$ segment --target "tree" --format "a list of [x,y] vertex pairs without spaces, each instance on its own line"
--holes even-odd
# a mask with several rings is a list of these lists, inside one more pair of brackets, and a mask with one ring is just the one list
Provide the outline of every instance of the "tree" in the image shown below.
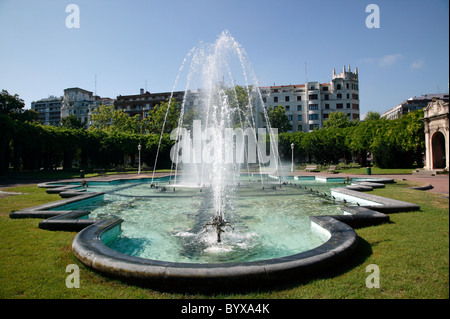
[[381,117],[380,113],[371,111],[369,111],[366,115],[364,119],[364,121],[375,121],[380,119]]
[[103,130],[108,129],[111,124],[112,124],[114,112],[114,106],[110,105],[112,106],[101,105],[99,108],[94,110],[91,115],[91,124],[89,128],[92,129],[101,129]]
[[345,113],[339,112],[334,112],[329,114],[329,118],[325,121],[324,122],[324,128],[343,128],[355,125],[353,121],[352,123],[349,118]]
[[70,115],[61,119],[61,126],[65,128],[71,128],[76,129],[85,127],[84,126],[84,124],[73,114]]
[[0,94],[0,114],[16,114],[21,113],[25,105],[24,100],[19,98],[19,94],[11,95],[9,94],[7,90],[3,90]]
[[178,123],[180,115],[180,108],[179,104],[172,101],[169,108],[169,102],[162,102],[158,105],[153,108],[149,113],[148,117],[144,121],[144,127],[150,133],[161,134],[164,125],[164,133],[170,133],[174,129],[178,127]]
[[274,108],[271,105],[268,110],[268,116],[271,128],[277,128],[279,133],[288,132],[286,131],[291,130],[291,125],[284,108],[282,105],[280,105]]

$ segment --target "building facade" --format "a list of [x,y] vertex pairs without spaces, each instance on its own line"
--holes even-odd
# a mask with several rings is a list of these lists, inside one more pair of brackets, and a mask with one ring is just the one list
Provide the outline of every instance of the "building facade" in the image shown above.
[[449,102],[449,94],[426,94],[419,97],[412,97],[389,110],[382,114],[381,117],[392,120],[397,119],[404,115],[414,111],[423,109],[427,107],[430,102],[432,102],[433,98],[437,98]]
[[61,119],[71,115],[75,115],[82,123],[85,123],[86,127],[89,125],[89,107],[95,100],[93,92],[89,91],[76,87],[74,88],[68,88],[64,90],[64,94],[63,101],[61,109]]
[[425,140],[425,170],[445,169],[449,170],[449,137],[450,139],[449,130],[449,102],[436,98],[434,98],[427,106],[424,110],[424,118],[421,120],[424,122]]
[[285,108],[286,113],[291,124],[291,128],[290,132],[295,132],[299,131],[308,132],[315,130],[320,129],[328,118],[330,113],[337,112],[345,113],[352,121],[360,120],[360,112],[358,71],[356,67],[353,73],[349,65],[347,70],[344,65],[342,72],[337,74],[333,69],[333,77],[331,83],[309,82],[305,83],[307,84],[260,87],[260,90],[265,108],[274,107],[281,105]]
[[61,121],[61,109],[63,101],[63,97],[50,96],[50,97],[42,99],[37,101],[33,101],[30,108],[38,113],[38,121],[43,124],[46,125],[58,126]]
[[121,109],[122,110],[131,117],[137,115],[137,114],[142,115],[143,118],[147,117],[149,112],[157,105],[163,102],[168,102],[172,95],[172,99],[178,102],[182,102],[184,97],[184,91],[157,93],[144,92],[144,89],[140,89],[140,94],[132,95],[121,95],[117,96],[115,103],[115,109],[117,110]]

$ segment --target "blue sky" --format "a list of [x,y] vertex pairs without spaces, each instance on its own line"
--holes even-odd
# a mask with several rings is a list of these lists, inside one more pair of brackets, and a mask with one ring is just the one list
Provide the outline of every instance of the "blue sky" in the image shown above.
[[[429,93],[448,92],[449,68],[449,0],[414,1],[398,0],[394,1],[334,0],[309,1],[289,0],[270,1],[262,0],[185,0],[169,1],[111,0],[107,1],[61,0],[30,1],[20,0],[0,0],[0,87],[23,98],[28,109],[32,101],[54,95],[61,96],[65,88],[77,86],[94,92],[97,76],[97,95],[114,98],[118,95],[136,94],[146,85],[149,92],[166,92],[171,91],[181,65],[189,50],[203,42],[212,44],[224,30],[228,30],[246,51],[261,85],[301,84],[305,82],[305,62],[308,67],[308,80],[326,82],[331,80],[333,67],[339,73],[344,65],[359,69],[361,115],[371,111],[383,112],[410,97]],[[369,3],[377,4],[380,11],[380,28],[367,29],[365,21],[368,15],[365,10]],[[67,28],[65,23],[67,15],[66,6],[72,3],[78,5],[80,12],[80,28]]]

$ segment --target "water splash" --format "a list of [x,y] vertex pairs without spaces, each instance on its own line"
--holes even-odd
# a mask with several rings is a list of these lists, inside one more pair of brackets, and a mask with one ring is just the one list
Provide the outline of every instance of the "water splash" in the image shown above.
[[[213,203],[212,222],[219,221],[216,227],[228,226],[225,216],[227,208],[231,206],[236,196],[237,177],[243,170],[250,175],[252,169],[261,174],[269,168],[271,174],[279,176],[281,171],[276,137],[270,126],[268,115],[263,103],[258,82],[245,51],[228,31],[224,31],[213,44],[202,44],[197,48],[193,48],[183,62],[174,86],[178,83],[181,71],[187,71],[185,92],[181,107],[178,128],[170,135],[175,141],[172,156],[172,168],[174,172],[174,183],[210,188]],[[267,156],[265,135],[261,134],[260,128],[267,128],[269,136],[269,157]],[[267,159],[271,159],[269,167],[265,166]],[[169,107],[166,113],[166,118],[171,105],[169,100]],[[260,179],[264,189],[264,178]],[[250,146],[255,146],[254,151]]]

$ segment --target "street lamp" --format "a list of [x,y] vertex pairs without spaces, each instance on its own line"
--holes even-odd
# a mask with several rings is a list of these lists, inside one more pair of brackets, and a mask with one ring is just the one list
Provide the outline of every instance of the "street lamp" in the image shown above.
[[295,146],[293,142],[291,145],[292,155],[291,170],[291,172],[294,172],[294,146]]
[[137,146],[139,154],[138,161],[138,174],[141,174],[141,150],[142,146],[140,144]]

